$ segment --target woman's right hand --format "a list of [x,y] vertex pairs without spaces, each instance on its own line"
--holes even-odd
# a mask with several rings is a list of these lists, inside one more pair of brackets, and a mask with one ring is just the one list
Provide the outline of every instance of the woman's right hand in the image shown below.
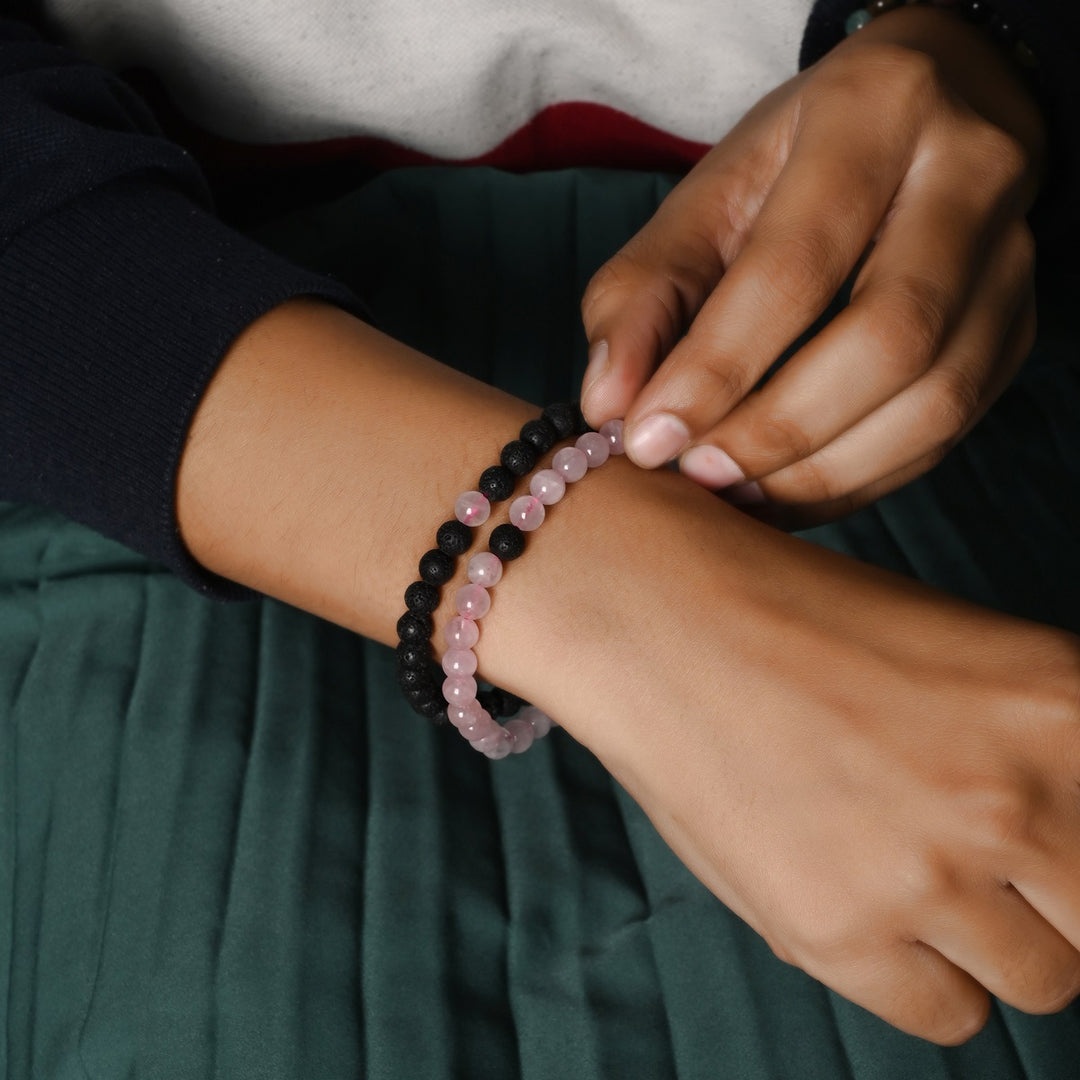
[[[638,802],[682,860],[721,900],[765,937],[776,954],[907,1032],[944,1044],[963,1042],[985,1023],[990,993],[1027,1012],[1055,1012],[1080,992],[1080,643],[1065,633],[987,611],[776,532],[749,520],[673,473],[644,474],[621,462],[590,476],[551,516],[526,557],[505,577],[486,623],[481,660],[546,709],[593,750]],[[527,640],[514,641],[519,611],[528,611]],[[531,649],[528,675],[520,658]]]

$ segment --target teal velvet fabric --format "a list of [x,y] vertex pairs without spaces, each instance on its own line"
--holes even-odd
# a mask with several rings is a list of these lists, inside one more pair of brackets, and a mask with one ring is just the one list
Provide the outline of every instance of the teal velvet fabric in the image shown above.
[[[158,566],[39,507],[0,504],[0,1000],[0,1074],[13,1080],[172,1078],[179,1080],[444,1080],[601,1080],[1063,1080],[1080,1074],[1080,1008],[1041,1018],[997,1006],[985,1030],[965,1046],[946,1050],[903,1035],[785,964],[690,876],[591,755],[559,731],[522,757],[489,764],[446,731],[431,731],[398,699],[392,652],[270,599],[226,606],[202,599]],[[592,271],[648,217],[673,181],[650,175],[586,171],[515,177],[484,170],[392,172],[347,198],[265,228],[267,243],[354,283],[388,332],[536,402],[572,395],[585,360],[576,304]],[[1021,379],[968,440],[933,474],[844,522],[810,532],[810,538],[985,603],[1080,631],[1080,369],[1069,301],[1076,283],[1060,277],[1046,284],[1042,342]]]

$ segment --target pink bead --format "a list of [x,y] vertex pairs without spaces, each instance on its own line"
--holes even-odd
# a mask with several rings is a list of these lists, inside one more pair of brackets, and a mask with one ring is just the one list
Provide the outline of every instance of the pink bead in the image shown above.
[[512,752],[513,742],[509,737],[504,736],[494,747],[484,751],[485,756],[492,760],[499,760],[507,756]]
[[560,474],[551,469],[545,469],[539,471],[532,476],[530,483],[530,493],[546,505],[551,505],[558,502],[565,494],[566,482]]
[[475,678],[468,676],[449,676],[444,680],[442,688],[443,696],[448,705],[455,706],[462,705],[468,701],[476,699],[478,686]]
[[498,724],[495,724],[495,730],[486,735],[474,740],[470,740],[470,744],[477,750],[481,752],[485,752],[494,747],[500,742],[505,741],[509,743],[509,737]]
[[623,435],[624,423],[622,419],[614,419],[606,422],[598,429],[600,434],[609,441],[610,454],[620,455],[625,452]]
[[450,649],[444,655],[442,661],[442,669],[447,676],[471,676],[476,672],[478,664],[476,654],[470,649]]
[[555,454],[552,464],[554,469],[563,477],[565,481],[575,482],[583,477],[588,470],[589,459],[585,453],[576,447],[564,447]]
[[535,738],[533,727],[527,719],[515,718],[505,724],[504,728],[512,737],[512,752],[516,754],[525,752],[532,744]]
[[528,721],[533,730],[534,738],[539,739],[547,735],[553,725],[553,719],[536,707],[530,705],[521,711],[515,719]]
[[455,517],[461,522],[471,527],[476,527],[486,522],[490,514],[490,503],[487,497],[478,491],[468,491],[459,495],[455,503]]
[[545,508],[543,502],[534,495],[520,497],[511,504],[509,510],[509,522],[525,532],[532,531],[538,528],[543,523],[545,515]]
[[444,631],[444,637],[447,645],[452,649],[471,649],[477,642],[479,638],[479,628],[473,619],[458,615],[449,621]]
[[575,445],[578,449],[585,453],[588,459],[588,468],[595,468],[605,463],[610,455],[610,444],[607,438],[598,432],[586,432],[577,439]]
[[480,552],[472,557],[467,565],[467,579],[472,583],[486,588],[490,588],[497,584],[502,575],[502,563],[496,555],[490,552]]
[[474,698],[459,705],[448,706],[447,712],[450,723],[455,727],[462,730],[477,722],[483,710],[478,700]]
[[468,619],[479,619],[484,617],[490,609],[490,597],[486,589],[479,585],[471,584],[460,587],[455,595],[455,603],[456,609],[460,615]]
[[501,730],[500,726],[487,711],[480,708],[473,722],[459,729],[461,733],[468,741],[473,742],[485,737],[496,734]]

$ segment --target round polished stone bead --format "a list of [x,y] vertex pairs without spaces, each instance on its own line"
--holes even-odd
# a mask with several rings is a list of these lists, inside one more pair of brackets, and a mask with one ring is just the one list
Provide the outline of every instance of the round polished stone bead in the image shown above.
[[875,17],[885,13],[903,5],[906,0],[872,0],[867,5],[867,10]]
[[575,482],[581,479],[588,470],[588,456],[581,450],[576,447],[565,447],[556,453],[552,463],[553,469],[561,475],[566,481]]
[[543,411],[542,417],[550,422],[555,429],[560,439],[568,438],[575,433],[577,428],[579,412],[574,406],[567,403],[555,403],[547,406]]
[[505,563],[519,557],[524,552],[526,544],[525,535],[513,525],[505,523],[496,527],[492,532],[489,538],[489,549]]
[[540,454],[546,453],[558,441],[559,435],[553,424],[543,416],[541,418],[528,421],[523,426],[519,434],[520,440],[529,444]]
[[984,0],[964,0],[958,7],[962,14],[973,22],[983,22],[990,14],[990,9]]
[[845,22],[845,30],[846,34],[851,35],[868,24],[872,18],[870,12],[865,9],[859,9],[850,14]]
[[468,491],[459,495],[455,503],[455,516],[457,520],[470,528],[474,528],[486,522],[490,514],[490,500],[479,491]]
[[460,616],[474,620],[482,618],[487,614],[490,608],[490,594],[481,586],[471,583],[460,588],[455,595],[455,607]]
[[532,495],[519,497],[510,505],[509,512],[510,522],[524,532],[534,531],[543,523],[545,515],[545,508],[540,499]]
[[449,676],[443,681],[442,688],[443,696],[448,706],[460,705],[469,700],[475,700],[477,691],[477,684],[475,678],[468,676]]
[[624,439],[624,422],[620,419],[606,421],[599,429],[599,433],[608,440],[610,453],[619,456],[625,452]]
[[994,14],[989,20],[987,28],[991,36],[1001,44],[1009,46],[1017,39],[1015,26],[1002,16]]
[[430,614],[439,606],[440,593],[437,587],[425,581],[415,581],[406,589],[404,597],[407,608],[413,613],[424,614]]
[[491,501],[495,502],[505,500],[512,495],[516,481],[516,477],[509,469],[502,465],[488,467],[481,475],[478,485],[478,490]]
[[471,557],[467,565],[466,573],[469,581],[474,584],[489,588],[493,587],[502,577],[502,564],[498,557],[490,552],[480,552]]
[[517,719],[526,721],[532,726],[535,738],[542,738],[548,734],[553,724],[552,718],[536,707],[530,705],[521,712]]
[[528,750],[534,741],[535,735],[534,729],[527,719],[516,718],[508,721],[503,727],[511,737],[512,741],[511,751],[516,754]]
[[510,736],[503,729],[495,745],[488,748],[483,751],[484,755],[491,760],[499,760],[509,755],[512,751],[513,742]]
[[426,642],[430,641],[433,625],[431,617],[425,614],[420,614],[409,611],[401,616],[396,624],[396,628],[399,639],[404,642],[411,643]]
[[469,724],[458,728],[464,737],[471,742],[497,734],[501,731],[501,726],[482,708],[477,711],[475,719]]
[[483,711],[481,704],[478,700],[474,699],[457,705],[447,707],[447,713],[449,721],[456,728],[463,729],[476,722]]
[[501,464],[516,477],[521,477],[532,471],[535,466],[537,454],[535,449],[528,443],[521,440],[513,440],[504,446],[500,455]]
[[444,630],[444,639],[450,648],[458,648],[471,649],[477,642],[479,638],[479,628],[473,619],[458,615],[451,619],[447,624]]
[[492,731],[477,738],[469,740],[474,749],[484,752],[491,748],[501,741],[510,741],[502,726],[495,723]]
[[450,649],[444,655],[442,661],[442,670],[448,676],[471,676],[475,674],[478,664],[476,654],[470,649]]
[[530,480],[530,493],[546,505],[552,505],[560,500],[565,493],[566,483],[562,476],[552,469],[544,469],[535,473]]
[[596,468],[603,464],[607,461],[611,451],[608,439],[598,432],[587,432],[579,437],[574,446],[586,454],[589,468]]
[[424,581],[434,586],[441,586],[453,576],[455,565],[454,557],[436,548],[428,551],[422,556],[419,562],[419,574]]
[[451,556],[456,557],[465,553],[472,544],[472,533],[468,526],[457,520],[453,519],[445,522],[438,529],[436,539],[439,550]]

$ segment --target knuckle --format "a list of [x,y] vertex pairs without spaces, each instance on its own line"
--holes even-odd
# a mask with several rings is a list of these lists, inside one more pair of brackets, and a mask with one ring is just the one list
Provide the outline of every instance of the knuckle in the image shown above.
[[759,288],[766,294],[764,300],[777,310],[796,310],[817,309],[829,300],[847,272],[842,255],[843,241],[837,230],[818,225],[810,228],[801,228],[798,233],[784,237],[781,243],[771,243],[768,237],[758,237],[769,246],[759,281]]
[[879,346],[881,356],[900,375],[911,380],[928,371],[939,354],[948,326],[952,299],[944,287],[928,278],[911,278],[894,281],[884,293],[870,320],[870,331]]
[[996,777],[991,779],[973,781],[961,796],[961,816],[969,835],[981,849],[996,852],[1014,851],[1036,847],[1034,832],[1035,812],[1044,799],[1036,784],[1019,778]]
[[1001,188],[1012,188],[1026,175],[1030,167],[1029,154],[1022,142],[1012,134],[980,117],[976,122],[977,126],[972,136],[972,144],[982,170],[987,178]]
[[592,310],[615,290],[621,290],[628,287],[631,277],[631,267],[629,258],[620,251],[605,263],[594,273],[587,286],[581,301],[581,315],[587,321]]
[[979,388],[964,370],[959,368],[938,379],[935,391],[929,400],[930,418],[938,437],[938,445],[944,450],[956,443],[964,433],[977,411],[981,396]]
[[810,456],[798,461],[784,470],[784,477],[788,482],[785,490],[790,493],[787,497],[787,501],[801,503],[830,503],[848,496],[852,493],[831,473],[825,464]]
[[799,461],[810,455],[815,448],[811,437],[796,421],[788,417],[773,415],[762,418],[754,434],[753,444],[759,453],[763,452],[775,461]]
[[1040,971],[1036,978],[1036,985],[1025,984],[1019,991],[1016,1001],[1017,1007],[1028,1013],[1043,1015],[1059,1012],[1071,1003],[1080,993],[1080,974],[1073,972],[1064,979],[1060,974],[1048,975]]

